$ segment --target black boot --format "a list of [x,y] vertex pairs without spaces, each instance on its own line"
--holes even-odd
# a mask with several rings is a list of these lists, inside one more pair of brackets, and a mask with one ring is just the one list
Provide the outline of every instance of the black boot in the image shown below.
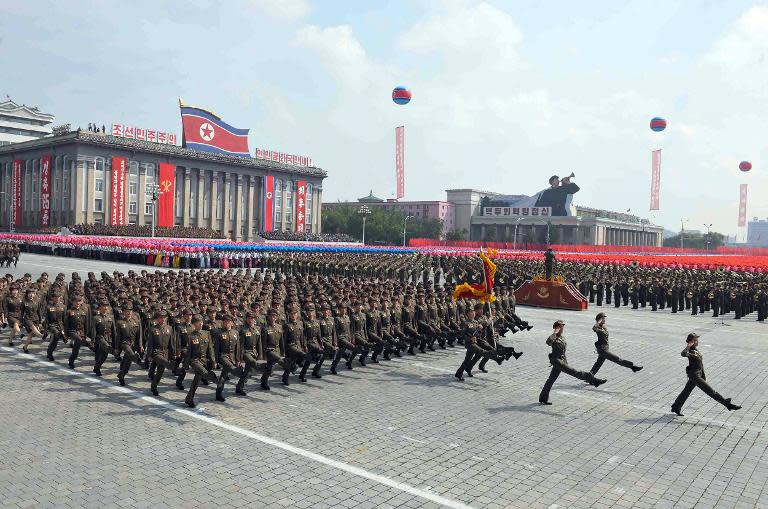
[[633,365],[631,368],[633,372],[638,372],[642,370],[643,368],[644,367],[640,366]]
[[185,399],[185,403],[188,407],[193,408],[196,406],[193,399]]
[[224,402],[226,399],[223,395],[223,388],[221,389],[217,389],[216,391],[216,395],[215,397],[216,401]]
[[680,409],[673,407],[672,406],[671,411],[679,416],[683,416],[685,415],[681,413],[681,409]]
[[151,386],[151,393],[155,396],[159,396],[159,394],[156,387],[155,386]]

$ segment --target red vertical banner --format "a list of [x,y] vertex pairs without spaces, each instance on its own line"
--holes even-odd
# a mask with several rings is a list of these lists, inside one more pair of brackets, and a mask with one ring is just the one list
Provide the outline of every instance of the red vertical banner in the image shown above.
[[296,232],[301,233],[305,233],[306,211],[306,181],[297,181],[296,217]]
[[12,183],[13,187],[12,194],[12,217],[14,226],[21,226],[23,221],[22,208],[22,185],[23,181],[22,176],[22,170],[23,160],[13,160],[13,170]]
[[110,225],[120,225],[125,224],[124,210],[125,200],[125,184],[126,158],[122,157],[112,157],[111,187],[110,194]]
[[404,197],[404,126],[396,127],[395,137],[396,139],[395,161],[396,159],[396,198],[400,199]]
[[649,210],[659,210],[660,194],[660,176],[661,154],[661,150],[654,150],[652,153],[652,169],[651,192],[650,206]]
[[50,209],[51,187],[52,183],[51,178],[51,167],[52,157],[49,155],[44,155],[41,159],[41,165],[40,178],[41,182],[40,201],[40,225],[45,227],[50,226]]
[[174,226],[174,207],[175,185],[175,165],[164,163],[159,163],[159,189],[160,195],[157,204],[158,208],[157,215],[157,225],[163,227],[170,227]]
[[263,231],[268,232],[273,231],[274,225],[274,176],[264,176],[264,206],[263,227]]
[[742,227],[746,226],[746,215],[748,184],[741,184],[740,187],[739,215],[738,218],[738,226]]

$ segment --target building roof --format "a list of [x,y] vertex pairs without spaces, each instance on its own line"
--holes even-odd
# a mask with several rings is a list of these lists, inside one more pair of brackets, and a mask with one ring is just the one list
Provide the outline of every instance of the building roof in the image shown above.
[[32,119],[38,120],[47,123],[51,123],[54,119],[54,115],[40,112],[37,107],[31,107],[23,104],[19,105],[10,99],[0,103],[0,114]]
[[17,143],[0,147],[0,156],[5,154],[37,149],[49,146],[77,143],[101,147],[138,151],[160,155],[226,164],[236,166],[258,168],[262,169],[267,168],[323,178],[327,177],[327,172],[321,168],[297,166],[260,159],[235,156],[199,151],[174,145],[161,144],[140,140],[117,137],[107,134],[79,130],[57,136],[50,136],[36,140]]
[[385,200],[381,198],[377,197],[372,194],[372,190],[370,190],[369,195],[358,199],[358,202],[365,203],[380,203],[385,202]]

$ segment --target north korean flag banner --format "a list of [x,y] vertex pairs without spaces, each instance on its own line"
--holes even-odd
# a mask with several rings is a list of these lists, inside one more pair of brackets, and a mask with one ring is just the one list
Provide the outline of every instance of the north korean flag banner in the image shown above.
[[274,214],[274,176],[264,176],[264,204],[263,231],[268,232],[273,231],[274,226],[273,222]]
[[13,215],[13,222],[14,226],[21,226],[23,221],[22,208],[22,187],[23,183],[22,172],[22,168],[23,160],[14,160],[13,163],[12,186],[13,186],[12,193],[12,206],[11,210]]
[[746,226],[746,214],[747,204],[748,184],[740,184],[740,193],[739,208],[738,223],[738,227],[742,227]]
[[157,204],[158,208],[157,225],[163,227],[170,227],[174,226],[174,207],[175,185],[175,165],[164,163],[159,163],[159,191],[160,195]]
[[51,186],[51,163],[52,159],[51,155],[44,155],[41,159],[41,166],[40,177],[41,181],[40,202],[40,226],[50,226],[50,208]]
[[299,233],[305,233],[306,213],[306,181],[297,181],[297,188],[296,211],[296,227],[295,231]]
[[218,116],[206,110],[200,108],[185,106],[180,103],[183,131],[182,146],[197,150],[246,157],[250,157],[248,146],[248,136],[249,130],[235,128],[221,120]]

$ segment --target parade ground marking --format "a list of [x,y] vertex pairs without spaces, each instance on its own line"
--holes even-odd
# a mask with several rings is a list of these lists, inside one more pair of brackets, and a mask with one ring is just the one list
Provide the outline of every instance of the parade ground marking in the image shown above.
[[473,509],[469,505],[392,479],[340,461],[306,450],[272,438],[235,425],[228,424],[216,418],[204,415],[197,412],[178,407],[171,403],[154,397],[144,395],[138,391],[125,387],[119,386],[91,375],[62,367],[53,362],[37,360],[32,354],[17,353],[13,348],[2,346],[3,351],[48,367],[55,367],[60,372],[79,377],[120,393],[131,395],[143,401],[206,423],[241,435],[267,445],[272,446],[322,464],[375,482],[434,503],[453,509]]

